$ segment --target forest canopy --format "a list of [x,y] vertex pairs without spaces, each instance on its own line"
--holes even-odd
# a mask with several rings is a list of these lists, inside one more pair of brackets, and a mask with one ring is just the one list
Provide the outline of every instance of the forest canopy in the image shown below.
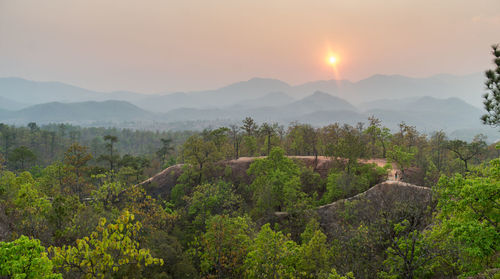
[[[0,239],[0,262],[2,276],[26,278],[122,278],[427,278],[462,277],[492,273],[499,265],[499,154],[494,145],[488,145],[484,136],[478,135],[470,142],[448,139],[445,133],[422,134],[414,127],[401,122],[399,131],[392,132],[374,117],[356,126],[333,124],[321,128],[293,122],[287,127],[271,123],[260,124],[249,118],[237,125],[198,132],[154,132],[58,125],[18,127],[0,124]],[[156,174],[155,179],[165,179],[164,185],[140,184]]]

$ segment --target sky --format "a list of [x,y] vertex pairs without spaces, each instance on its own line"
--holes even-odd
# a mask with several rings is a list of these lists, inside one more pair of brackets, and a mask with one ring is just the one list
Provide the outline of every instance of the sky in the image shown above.
[[[331,79],[346,79],[355,81],[377,74],[397,74],[415,77],[424,77],[444,73],[460,75],[480,72],[492,67],[490,45],[500,42],[500,1],[496,0],[290,0],[142,0],[0,0],[0,77],[19,77],[41,81],[59,81],[99,91],[129,90],[147,93],[199,90],[218,88],[231,83],[256,77],[276,78],[294,85],[309,81]],[[338,61],[334,68],[327,63],[328,55],[335,55]]]

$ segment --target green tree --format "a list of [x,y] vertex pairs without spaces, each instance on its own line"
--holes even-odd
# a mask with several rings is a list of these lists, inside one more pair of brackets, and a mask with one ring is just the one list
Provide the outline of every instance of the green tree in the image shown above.
[[85,179],[89,170],[88,163],[92,158],[92,154],[88,153],[88,148],[81,145],[77,143],[73,143],[64,154],[64,161],[66,168],[68,172],[72,173],[72,176],[65,178],[65,184],[70,186],[74,192],[81,198],[84,189]]
[[27,126],[30,130],[31,133],[33,133],[39,130],[40,129],[36,123],[37,122],[31,122],[27,124]]
[[355,279],[355,278],[352,272],[347,273],[345,276],[343,276],[339,275],[335,269],[332,269],[326,278],[327,279]]
[[251,245],[245,261],[246,278],[296,278],[297,276],[296,265],[298,261],[298,256],[299,246],[292,240],[281,232],[272,230],[269,224],[264,224]]
[[229,132],[232,140],[233,146],[233,150],[234,154],[233,157],[234,159],[238,159],[239,158],[240,150],[240,145],[243,138],[240,131],[240,127],[237,127],[239,126],[233,124],[233,125],[230,126],[230,130]]
[[259,132],[264,136],[265,136],[265,140],[267,147],[267,153],[266,153],[269,157],[271,150],[271,144],[272,146],[271,139],[275,132],[274,126],[267,123],[263,123],[260,128]]
[[258,129],[258,125],[255,122],[251,117],[246,117],[243,121],[243,126],[241,127],[245,132],[247,136],[254,136]]
[[330,272],[333,259],[326,235],[320,230],[318,222],[314,219],[308,223],[305,231],[301,234],[302,244],[299,250],[298,265],[297,269],[301,273],[301,277],[308,278],[326,278]]
[[188,199],[188,216],[193,219],[192,223],[196,226],[205,226],[206,222],[211,216],[216,215],[224,214],[228,215],[236,213],[242,204],[242,200],[241,196],[235,193],[233,184],[223,181],[219,181],[212,183],[204,183],[195,187],[192,195]]
[[446,153],[445,155],[446,134],[442,131],[438,131],[438,132],[433,133],[430,140],[431,152],[431,159],[434,164],[439,172],[443,169],[444,165],[445,157]]
[[53,261],[56,267],[63,272],[69,272],[79,274],[86,278],[113,278],[126,276],[127,272],[139,273],[143,267],[154,264],[163,265],[163,260],[152,257],[149,250],[139,248],[140,244],[137,240],[140,235],[141,226],[140,222],[133,222],[135,216],[126,211],[124,211],[114,224],[110,224],[106,225],[106,219],[102,218],[99,223],[95,231],[88,237],[76,240],[76,246],[50,247],[49,250],[53,256]]
[[408,231],[410,227],[408,219],[394,226],[394,236],[389,246],[386,251],[387,258],[384,262],[384,265],[387,271],[383,271],[379,273],[380,277],[385,278],[403,278],[407,279],[418,278],[425,278],[432,274],[432,270],[428,268],[427,264],[438,254],[433,253],[427,242],[425,242],[423,234],[417,229]]
[[318,146],[319,140],[319,132],[315,128],[308,124],[303,124],[293,123],[288,130],[288,136],[287,136],[289,148],[295,155],[313,155],[317,158],[319,150]]
[[162,138],[161,141],[161,147],[156,153],[161,162],[163,168],[166,158],[170,153],[174,151],[174,147],[172,145],[172,139],[169,138],[167,139]]
[[25,176],[25,181],[21,182],[18,190],[13,201],[15,206],[14,217],[19,218],[15,223],[15,229],[22,234],[44,240],[48,240],[49,236],[48,235],[49,232],[47,216],[51,209],[51,204],[47,197],[35,187],[35,182],[29,173],[25,172],[23,175]]
[[61,245],[68,242],[73,236],[76,221],[74,217],[83,206],[80,202],[79,198],[75,195],[59,194],[53,198],[50,209],[48,212],[46,217],[53,235],[53,240],[56,245]]
[[46,249],[41,245],[39,240],[35,239],[31,239],[25,236],[22,236],[11,242],[0,242],[0,277],[4,278],[25,279],[36,278],[51,279],[62,278],[61,274],[53,273],[53,265],[51,260],[47,256]]
[[496,68],[488,70],[485,73],[487,80],[485,83],[486,87],[490,92],[483,94],[484,102],[484,106],[487,113],[481,117],[483,124],[494,126],[498,126],[500,123],[500,52],[499,45],[497,44],[492,46],[492,53],[494,57],[493,61]]
[[232,218],[225,215],[218,215],[211,218],[206,225],[206,231],[199,240],[198,244],[201,250],[200,259],[200,266],[202,274],[208,278],[241,278],[245,270],[243,267],[244,261],[251,243],[249,236],[251,232],[249,227],[250,221],[248,217],[236,217]]
[[395,145],[392,149],[387,152],[387,157],[389,162],[393,162],[396,163],[398,168],[401,171],[402,177],[400,178],[404,178],[404,174],[406,169],[411,166],[412,163],[414,159],[415,153],[413,152],[408,152],[404,151],[402,147]]
[[377,118],[373,116],[371,116],[367,119],[369,120],[369,125],[365,131],[363,132],[369,136],[370,148],[371,157],[376,157],[376,152],[377,150],[376,146],[376,142],[380,137],[382,132],[381,127],[381,121]]
[[106,146],[108,153],[109,154],[104,154],[100,156],[100,159],[109,163],[109,168],[112,172],[115,168],[115,166],[119,160],[119,156],[120,155],[116,154],[115,145],[118,141],[118,137],[116,136],[111,135],[107,135],[103,137],[106,142],[107,140]]
[[27,147],[25,146],[21,146],[16,148],[9,154],[8,161],[12,164],[15,169],[25,170],[26,167],[31,163],[36,160],[36,156],[34,152]]
[[31,122],[26,126],[29,128],[30,132],[30,147],[32,148],[36,148],[37,142],[37,135],[40,129],[35,122]]
[[383,127],[379,135],[378,139],[382,148],[382,157],[385,158],[386,158],[387,146],[389,141],[392,137],[392,134],[390,133],[390,129],[386,127]]
[[111,209],[115,207],[120,201],[120,197],[124,191],[128,189],[129,185],[122,182],[112,179],[103,174],[101,174],[96,176],[96,178],[100,178],[102,181],[100,186],[95,190],[91,192],[91,197],[95,204],[99,203],[98,204],[106,209]]
[[500,159],[494,159],[488,165],[477,168],[466,177],[458,174],[452,177],[442,177],[435,189],[438,200],[436,220],[432,232],[433,237],[439,243],[449,243],[458,248],[458,252],[453,251],[449,254],[458,254],[458,258],[453,257],[459,266],[459,270],[467,275],[477,274],[491,268],[495,268],[499,266],[500,234],[499,224],[500,220]]
[[217,151],[221,154],[225,154],[225,152],[224,148],[226,145],[228,138],[228,133],[230,129],[226,127],[222,127],[217,129],[208,131],[208,130],[204,131],[203,135],[205,141],[213,142],[215,146]]
[[333,155],[337,157],[335,158],[342,161],[345,161],[345,170],[349,175],[353,169],[358,163],[358,159],[364,154],[365,150],[365,145],[362,141],[361,134],[357,131],[351,127],[347,125],[341,129],[341,136],[338,140],[335,146]]
[[5,160],[2,154],[0,154],[0,173],[4,168]]
[[146,179],[143,175],[144,170],[150,165],[150,160],[144,157],[138,156],[134,156],[129,154],[125,154],[121,159],[119,163],[120,167],[121,167],[117,175],[126,183],[131,183],[135,184],[141,182],[141,180]]
[[244,135],[242,139],[243,143],[244,151],[245,151],[247,156],[254,156],[258,155],[257,152],[258,147],[257,143],[257,139],[254,136]]
[[333,170],[328,174],[326,186],[326,191],[323,196],[322,199],[322,203],[325,204],[333,202],[345,197],[346,194],[344,190],[339,183],[340,178],[342,175],[342,173]]
[[198,135],[194,135],[187,139],[182,148],[182,152],[184,161],[196,167],[199,172],[197,183],[201,183],[205,169],[209,168],[211,163],[213,163],[221,159],[221,154],[217,150],[216,145],[211,141],[206,141]]
[[0,134],[2,138],[3,142],[3,153],[5,158],[9,158],[9,151],[11,147],[14,143],[16,136],[16,131],[14,127],[9,127],[11,126],[1,123],[0,124]]
[[379,167],[374,164],[359,164],[352,168],[351,173],[347,173],[347,171],[340,171],[333,169],[331,169],[326,182],[326,191],[323,195],[322,199],[322,203],[330,203],[342,198],[351,197],[359,193],[366,191],[369,187],[374,185],[379,182],[381,177],[386,177],[388,169]]
[[250,186],[254,194],[255,210],[260,214],[272,211],[292,210],[297,207],[300,200],[304,194],[300,189],[300,169],[292,160],[284,155],[284,151],[280,147],[276,147],[271,150],[270,155],[266,158],[255,160],[246,172],[255,178]]

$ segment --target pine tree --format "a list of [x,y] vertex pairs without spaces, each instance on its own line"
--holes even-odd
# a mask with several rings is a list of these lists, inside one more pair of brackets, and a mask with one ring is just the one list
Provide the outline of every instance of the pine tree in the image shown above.
[[492,53],[494,57],[493,61],[496,66],[496,69],[491,69],[486,71],[485,73],[487,80],[485,83],[486,87],[489,92],[483,95],[484,101],[484,106],[487,112],[481,118],[483,124],[494,126],[500,126],[500,52],[499,45],[497,44],[492,46]]

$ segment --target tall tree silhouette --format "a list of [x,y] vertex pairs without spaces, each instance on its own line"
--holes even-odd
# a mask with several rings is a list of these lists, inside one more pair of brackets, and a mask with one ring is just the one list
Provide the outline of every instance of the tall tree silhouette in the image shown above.
[[489,92],[483,95],[484,101],[484,106],[487,112],[481,118],[484,124],[494,126],[500,126],[500,52],[499,45],[497,44],[492,46],[492,53],[494,57],[493,61],[496,67],[495,69],[490,69],[485,72],[487,79],[485,83],[486,87]]
[[111,135],[107,135],[103,137],[106,142],[107,140],[106,147],[108,151],[108,154],[100,156],[100,159],[108,162],[110,167],[110,170],[113,171],[115,166],[115,164],[119,159],[119,155],[115,153],[114,144],[118,142],[118,138],[115,136]]

